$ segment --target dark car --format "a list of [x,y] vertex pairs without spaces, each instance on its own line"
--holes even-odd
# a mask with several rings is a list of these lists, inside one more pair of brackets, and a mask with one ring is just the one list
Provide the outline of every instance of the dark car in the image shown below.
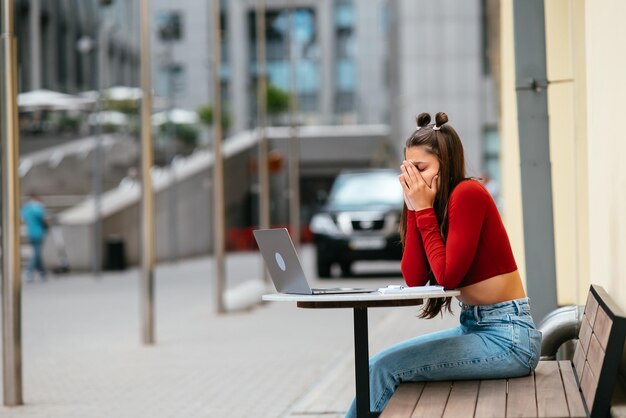
[[331,278],[331,268],[334,263],[338,263],[344,276],[350,276],[353,262],[359,260],[400,260],[402,255],[399,232],[399,224],[403,199],[402,189],[398,181],[398,172],[388,169],[374,169],[370,170],[342,172],[334,181],[327,201],[322,210],[313,216],[309,225],[314,237],[317,256],[317,273],[320,278]]

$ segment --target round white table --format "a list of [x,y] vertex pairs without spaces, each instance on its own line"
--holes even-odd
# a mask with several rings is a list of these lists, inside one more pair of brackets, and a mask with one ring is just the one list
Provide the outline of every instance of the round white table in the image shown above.
[[265,295],[261,298],[266,301],[281,302],[296,302],[298,308],[318,309],[339,308],[352,308],[354,312],[354,321],[355,376],[356,386],[356,408],[358,418],[369,418],[378,417],[380,414],[370,411],[368,324],[367,309],[372,307],[414,306],[423,304],[424,299],[453,297],[460,295],[460,291],[453,290],[449,291],[393,293],[382,294],[378,292],[368,293],[309,295],[283,294],[279,293]]

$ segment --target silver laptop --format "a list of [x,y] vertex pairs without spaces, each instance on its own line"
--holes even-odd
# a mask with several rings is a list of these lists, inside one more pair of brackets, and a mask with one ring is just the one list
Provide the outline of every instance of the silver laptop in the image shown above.
[[297,254],[286,228],[271,229],[257,230],[253,231],[256,240],[277,291],[281,293],[296,294],[335,294],[358,293],[366,293],[375,292],[377,289],[351,288],[339,288],[313,289],[309,286]]

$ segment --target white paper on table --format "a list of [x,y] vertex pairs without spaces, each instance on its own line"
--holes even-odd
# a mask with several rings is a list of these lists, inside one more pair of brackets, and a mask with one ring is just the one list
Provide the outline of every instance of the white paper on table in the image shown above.
[[424,293],[443,292],[445,287],[439,285],[417,286],[413,286],[393,285],[389,285],[389,286],[377,289],[380,294],[403,294]]

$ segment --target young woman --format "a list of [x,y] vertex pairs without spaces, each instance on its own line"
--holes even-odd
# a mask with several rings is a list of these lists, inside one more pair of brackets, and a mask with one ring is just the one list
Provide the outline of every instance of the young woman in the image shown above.
[[[418,381],[503,378],[527,375],[537,366],[542,336],[536,329],[530,314],[530,309],[506,232],[492,197],[480,182],[466,178],[463,148],[457,132],[448,124],[447,114],[439,112],[436,116],[435,125],[430,124],[431,116],[423,112],[417,118],[417,128],[407,140],[399,179],[405,199],[401,224],[401,233],[404,250],[401,266],[406,283],[412,287],[429,283],[460,290],[460,323],[458,327],[414,338],[386,349],[370,359],[371,411],[382,411],[400,382]],[[420,316],[432,319],[445,309],[450,310],[451,298],[443,299],[430,299]],[[345,417],[356,417],[354,401]]]

